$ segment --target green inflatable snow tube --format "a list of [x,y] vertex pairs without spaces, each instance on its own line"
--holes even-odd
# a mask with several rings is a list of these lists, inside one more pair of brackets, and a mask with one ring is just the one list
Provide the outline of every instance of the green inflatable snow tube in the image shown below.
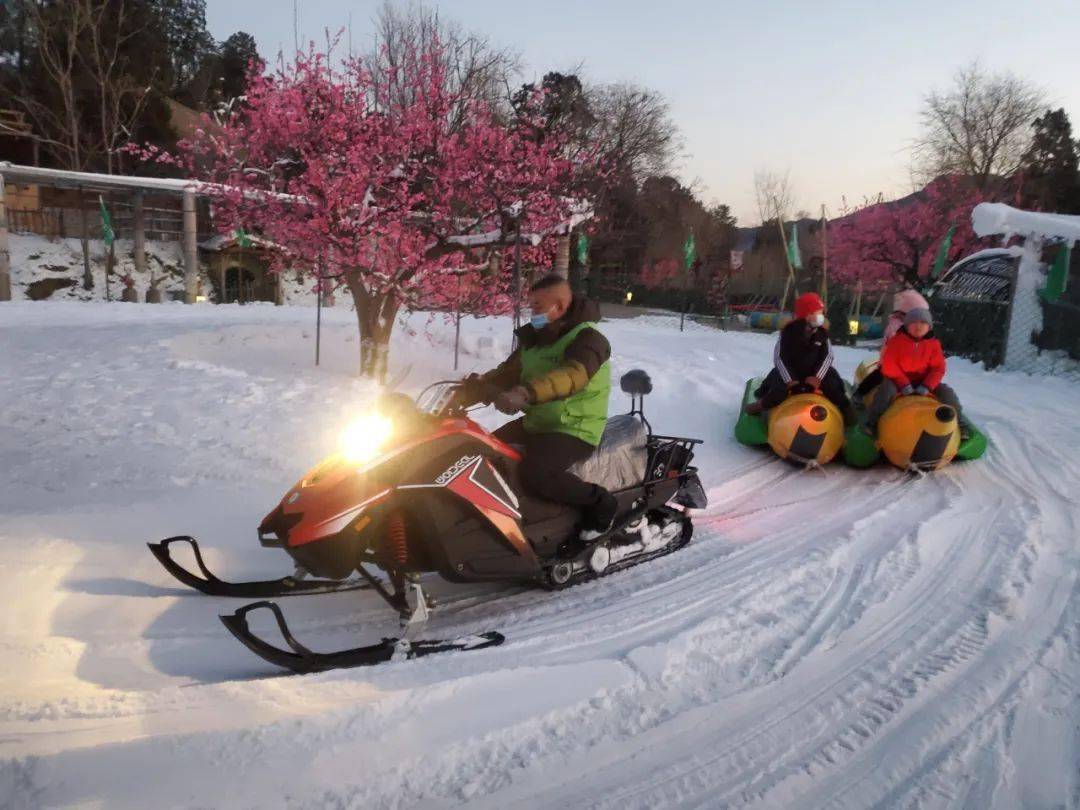
[[968,461],[980,458],[986,451],[988,444],[988,440],[985,434],[973,424],[969,421],[966,422],[969,434],[967,439],[961,441],[955,459]]
[[744,412],[745,406],[755,400],[755,393],[763,378],[752,378],[747,381],[734,430],[736,439],[743,445],[752,446],[768,445],[768,430],[766,422],[762,415],[751,415]]

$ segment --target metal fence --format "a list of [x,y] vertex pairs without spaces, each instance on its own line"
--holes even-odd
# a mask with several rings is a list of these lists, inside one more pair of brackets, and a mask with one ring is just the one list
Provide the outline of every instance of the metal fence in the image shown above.
[[960,263],[930,291],[936,331],[947,353],[981,362],[987,367],[1058,376],[1080,381],[1080,252],[1072,252],[1065,244],[1048,247],[1040,261],[1029,265],[1025,276],[1021,275],[1021,252],[1013,248],[984,251]]

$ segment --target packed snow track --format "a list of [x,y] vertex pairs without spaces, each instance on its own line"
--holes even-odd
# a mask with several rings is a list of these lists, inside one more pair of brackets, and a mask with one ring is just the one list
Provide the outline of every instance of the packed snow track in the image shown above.
[[[1064,380],[987,372],[964,361],[951,361],[949,378],[992,443],[984,459],[920,478],[891,469],[802,471],[735,443],[730,430],[745,380],[771,362],[771,337],[693,327],[681,334],[674,319],[647,317],[606,322],[617,373],[645,367],[656,386],[645,407],[654,428],[705,439],[697,460],[710,500],[686,549],[614,575],[554,593],[514,586],[457,586],[431,579],[440,608],[428,631],[439,638],[498,629],[508,640],[497,648],[308,676],[284,676],[236,642],[216,619],[242,602],[197,594],[171,579],[146,550],[145,542],[180,534],[198,536],[212,568],[228,579],[273,579],[289,572],[285,555],[258,547],[254,527],[300,473],[333,448],[337,430],[377,392],[353,375],[358,341],[352,312],[324,312],[323,364],[314,369],[314,311],[303,308],[18,303],[0,307],[0,567],[9,593],[0,622],[0,807],[487,807],[491,808],[830,807],[1080,807],[1080,387]],[[353,646],[396,633],[396,622],[369,591],[281,599],[292,630],[315,650]],[[414,315],[394,339],[393,362],[409,392],[451,372],[453,328],[437,316]],[[462,373],[491,367],[508,347],[506,322],[484,319],[464,323]],[[839,349],[837,363],[847,377],[866,352]]]

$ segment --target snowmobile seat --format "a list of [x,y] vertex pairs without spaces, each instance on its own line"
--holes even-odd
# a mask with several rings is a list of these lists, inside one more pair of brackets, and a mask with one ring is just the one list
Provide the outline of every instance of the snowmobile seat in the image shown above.
[[599,485],[611,491],[639,485],[644,481],[648,450],[648,435],[645,425],[638,417],[624,413],[608,420],[599,445],[590,457],[570,467],[569,471],[585,481]]

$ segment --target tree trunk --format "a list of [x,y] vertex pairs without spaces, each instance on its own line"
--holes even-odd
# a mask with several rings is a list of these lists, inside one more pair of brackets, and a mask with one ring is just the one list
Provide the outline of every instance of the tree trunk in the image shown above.
[[349,273],[345,277],[354,302],[358,320],[360,343],[360,375],[385,383],[388,366],[389,345],[393,327],[400,304],[395,296],[370,291],[363,283],[358,273]]

